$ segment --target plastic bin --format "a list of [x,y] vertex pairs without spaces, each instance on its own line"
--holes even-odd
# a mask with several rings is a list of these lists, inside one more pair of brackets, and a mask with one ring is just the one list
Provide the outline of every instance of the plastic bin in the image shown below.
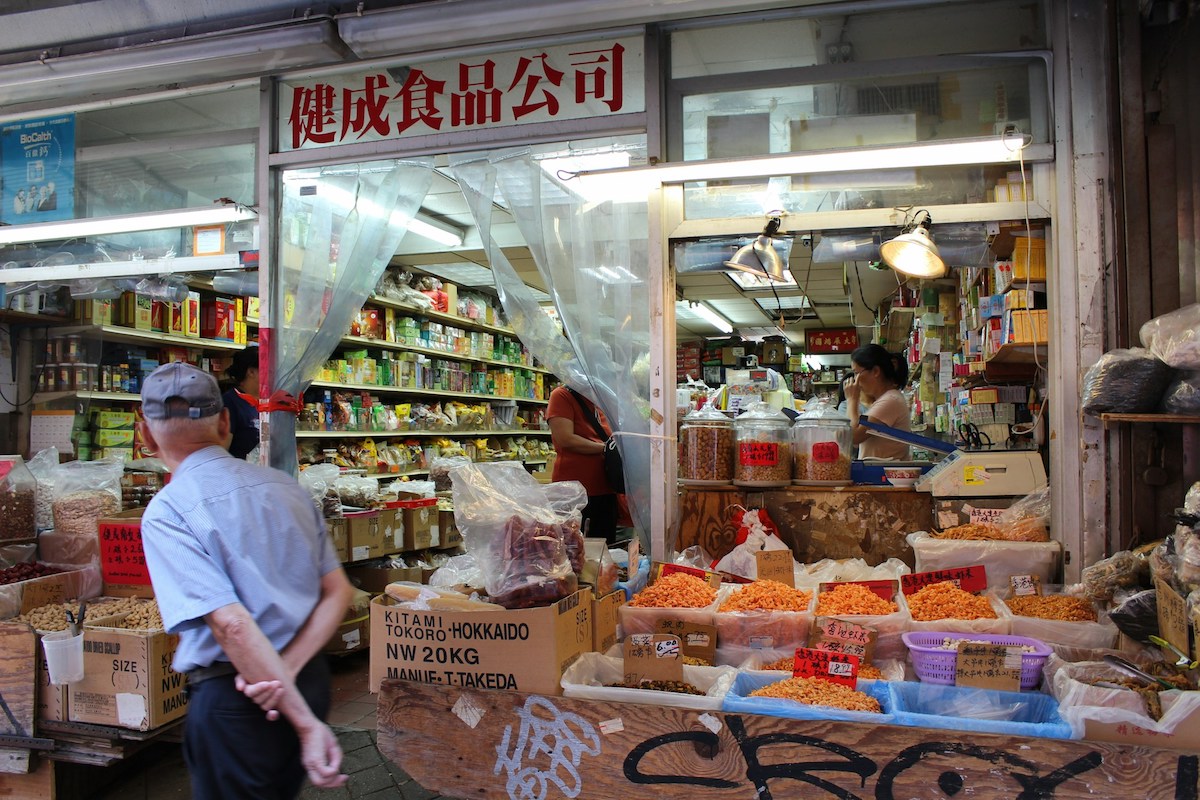
[[813,604],[816,592],[815,587],[797,587],[809,593],[809,602],[806,611],[738,611],[720,612],[719,608],[743,587],[726,585],[719,589],[715,617],[718,644],[722,647],[737,647],[755,649],[783,649],[804,646],[807,642],[813,622]]
[[908,646],[914,670],[921,682],[954,685],[958,650],[948,650],[941,647],[946,639],[978,641],[1009,646],[1028,646],[1034,648],[1032,652],[1022,652],[1021,688],[1029,690],[1036,689],[1042,679],[1042,669],[1052,650],[1043,642],[1025,637],[939,631],[914,631],[903,634],[902,640]]
[[621,656],[610,656],[592,652],[583,654],[564,673],[560,682],[565,696],[608,702],[622,702],[707,710],[721,710],[724,699],[738,673],[732,667],[713,667],[683,666],[683,680],[706,692],[703,696],[652,690],[605,686],[605,684],[622,682],[624,678],[624,662]]
[[892,712],[892,699],[888,683],[881,681],[863,681],[858,686],[858,690],[879,700],[883,713],[851,711],[825,706],[808,705],[793,701],[770,698],[749,697],[751,692],[770,684],[778,682],[786,677],[779,673],[767,672],[741,672],[724,700],[723,711],[758,714],[802,720],[837,720],[880,724],[895,723],[895,718]]
[[966,687],[945,686],[926,683],[892,683],[891,687],[896,723],[903,725],[940,729],[1061,739],[1072,738],[1072,728],[1059,714],[1057,701],[1051,696],[1040,693],[1009,692]]

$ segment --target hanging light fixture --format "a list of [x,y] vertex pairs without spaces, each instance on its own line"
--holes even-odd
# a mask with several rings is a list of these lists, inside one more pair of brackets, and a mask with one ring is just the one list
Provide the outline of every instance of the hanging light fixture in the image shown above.
[[784,282],[785,265],[773,245],[772,239],[778,232],[781,226],[781,217],[772,215],[761,234],[750,244],[740,247],[731,259],[724,262],[725,268],[754,274],[776,282]]
[[894,270],[904,275],[919,278],[939,278],[946,274],[947,268],[930,233],[932,220],[928,211],[922,210],[917,212],[911,223],[907,224],[901,234],[881,245],[880,254],[883,261]]

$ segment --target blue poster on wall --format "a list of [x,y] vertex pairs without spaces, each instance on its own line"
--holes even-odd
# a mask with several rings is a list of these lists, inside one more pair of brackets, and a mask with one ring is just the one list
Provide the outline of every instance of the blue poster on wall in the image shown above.
[[0,221],[13,226],[74,218],[75,126],[74,114],[57,116],[6,123],[0,129],[0,174],[3,182],[0,197]]

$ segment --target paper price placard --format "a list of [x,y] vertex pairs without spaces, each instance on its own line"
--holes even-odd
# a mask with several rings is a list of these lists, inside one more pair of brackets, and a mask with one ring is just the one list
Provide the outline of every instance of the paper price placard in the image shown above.
[[857,687],[857,677],[860,659],[853,655],[808,648],[797,648],[795,652],[793,671],[793,677],[805,678],[811,677],[845,685],[853,689]]
[[667,634],[636,634],[627,637],[624,643],[624,664],[625,682],[633,684],[654,680],[663,681],[682,681],[683,676],[682,645],[679,637]]
[[716,626],[674,619],[659,619],[656,628],[659,633],[667,634],[676,636],[680,639],[683,656],[699,659],[711,665],[715,663],[715,656],[717,640]]
[[1185,653],[1190,651],[1189,630],[1186,602],[1183,597],[1161,578],[1154,578],[1157,600],[1157,611],[1160,636]]
[[1022,647],[975,643],[967,641],[958,642],[955,676],[955,685],[1009,691],[1019,691],[1022,654]]
[[978,592],[987,589],[987,581],[986,570],[983,565],[976,565],[903,575],[900,577],[902,590],[905,595],[910,595],[929,585],[946,581],[952,581],[961,589],[968,592]]
[[720,589],[722,578],[719,573],[682,565],[654,562],[651,568],[650,583],[656,582],[659,578],[678,573],[689,574],[706,581],[713,589]]
[[756,552],[757,570],[757,579],[762,580],[773,580],[794,588],[794,561],[791,549],[784,549],[780,550],[761,550]]
[[1041,596],[1041,591],[1040,577],[1034,575],[1014,575],[1010,577],[1010,585],[1014,596]]
[[856,656],[863,662],[870,662],[878,636],[877,631],[869,627],[833,617],[818,617],[810,635],[809,644],[810,648]]

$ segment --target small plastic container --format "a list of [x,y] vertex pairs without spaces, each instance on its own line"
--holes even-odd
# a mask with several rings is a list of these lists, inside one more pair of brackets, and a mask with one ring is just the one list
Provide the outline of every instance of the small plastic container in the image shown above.
[[85,675],[83,644],[83,631],[73,634],[69,629],[45,634],[41,638],[46,657],[50,684],[61,685],[73,683],[82,680]]
[[734,423],[737,448],[733,483],[737,485],[752,487],[777,487],[791,485],[793,464],[790,424],[788,416],[759,401],[750,405],[747,411],[738,416]]
[[826,403],[814,402],[796,420],[792,428],[792,435],[794,458],[793,482],[800,485],[847,485],[851,484],[852,434],[850,420]]
[[921,681],[931,683],[952,685],[955,681],[957,650],[944,647],[946,640],[969,640],[1001,645],[1027,647],[1031,650],[1022,653],[1020,679],[1022,690],[1036,689],[1042,678],[1042,668],[1052,651],[1045,643],[1028,637],[933,631],[914,631],[903,634],[902,638],[909,650],[914,670]]
[[22,457],[15,455],[0,455],[0,541],[32,539],[36,533],[37,481],[26,466]]
[[733,420],[720,411],[706,404],[701,409],[695,410],[686,415],[680,427],[680,449],[679,480],[686,485],[727,485],[733,480],[736,439]]

